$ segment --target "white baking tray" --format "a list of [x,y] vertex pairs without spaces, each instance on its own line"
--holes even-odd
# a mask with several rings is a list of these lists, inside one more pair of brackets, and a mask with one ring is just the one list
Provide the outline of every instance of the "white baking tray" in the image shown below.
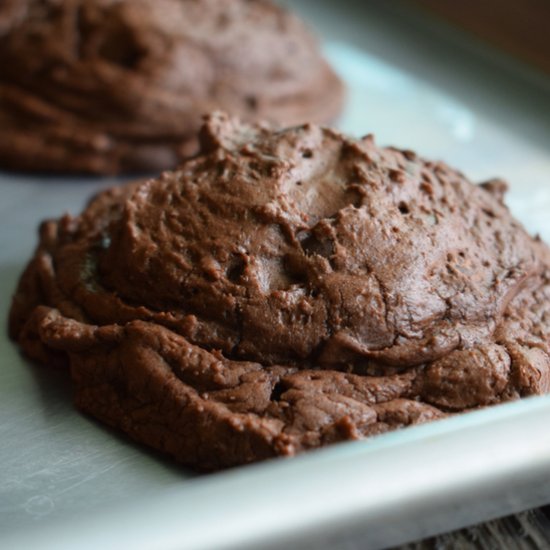
[[[0,548],[103,549],[169,549],[286,547],[349,548],[350,541],[360,541],[358,548],[380,548],[550,501],[550,397],[534,398],[358,442],[341,444],[290,460],[278,460],[199,477],[78,414],[71,406],[70,384],[64,373],[27,363],[7,339],[5,321],[15,283],[36,242],[36,225],[41,219],[79,210],[88,195],[115,180],[43,178],[0,174]],[[348,107],[340,122],[341,128],[354,134],[375,133],[378,142],[413,148],[426,156],[446,159],[477,181],[502,174],[511,183],[510,206],[531,232],[538,232],[550,242],[550,164],[549,81],[429,23],[396,3],[307,1],[289,2],[308,17],[324,37],[326,53],[348,83]]]

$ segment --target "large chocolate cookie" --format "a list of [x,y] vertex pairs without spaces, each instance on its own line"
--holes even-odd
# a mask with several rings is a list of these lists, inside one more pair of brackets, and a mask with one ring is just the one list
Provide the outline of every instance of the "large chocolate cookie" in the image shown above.
[[411,152],[375,146],[371,135],[359,141],[311,124],[281,131],[244,125],[223,115],[211,115],[201,133],[201,154],[159,178],[98,194],[81,215],[43,223],[37,253],[23,276],[11,307],[10,332],[28,356],[46,363],[69,363],[79,407],[133,437],[197,468],[212,469],[298,452],[339,440],[356,439],[550,389],[550,249],[525,233],[501,201],[505,184],[496,180],[477,187],[445,164],[426,161]]
[[36,171],[111,173],[172,168],[183,158],[197,150],[196,136],[202,115],[220,107],[249,120],[264,119],[291,125],[306,121],[330,122],[337,116],[344,96],[341,83],[320,55],[318,45],[298,18],[265,0],[1,0],[0,13],[0,167]]

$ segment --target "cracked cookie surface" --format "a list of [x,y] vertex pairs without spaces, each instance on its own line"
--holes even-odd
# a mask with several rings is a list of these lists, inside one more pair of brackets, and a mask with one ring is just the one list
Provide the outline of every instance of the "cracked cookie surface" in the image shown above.
[[550,252],[545,244],[527,234],[502,202],[506,184],[496,179],[477,186],[443,163],[424,160],[412,152],[376,146],[371,135],[357,140],[311,124],[282,130],[246,125],[219,113],[209,116],[200,134],[201,153],[159,178],[99,193],[80,215],[43,223],[40,242],[15,294],[10,317],[10,332],[28,356],[45,363],[69,364],[74,383],[77,406],[135,438],[199,469],[215,469],[276,456],[290,455],[337,441],[361,438],[460,412],[550,390]]
[[339,113],[343,100],[343,85],[321,56],[318,44],[298,18],[266,0],[55,0],[3,0],[0,4],[0,128],[0,166],[9,169],[35,171],[105,173],[156,171],[175,167],[181,159],[197,151],[196,135],[203,114],[221,108],[249,120],[265,120],[292,125],[303,121],[332,122]]

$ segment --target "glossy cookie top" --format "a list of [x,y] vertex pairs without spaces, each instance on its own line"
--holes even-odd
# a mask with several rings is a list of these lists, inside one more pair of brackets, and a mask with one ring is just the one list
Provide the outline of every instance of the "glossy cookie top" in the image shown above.
[[[194,466],[212,468],[296,452],[342,439],[353,439],[550,389],[550,250],[527,234],[502,203],[505,184],[497,179],[477,187],[446,164],[424,160],[412,152],[376,146],[371,135],[357,141],[335,131],[310,124],[282,130],[248,125],[219,113],[210,116],[200,134],[201,153],[159,178],[100,193],[80,215],[44,224],[39,248],[21,283],[12,308],[11,332],[30,356],[48,362],[68,356],[82,408]],[[129,406],[121,395],[159,407],[153,421],[175,432],[160,444],[155,434],[120,419]],[[177,434],[178,418],[190,414],[202,421],[209,418],[208,427],[197,427],[193,436],[211,450],[197,456]],[[218,443],[227,429],[241,435],[243,448]],[[139,381],[143,376],[164,388],[161,400]],[[103,405],[97,393],[99,383],[114,393],[113,401]]]

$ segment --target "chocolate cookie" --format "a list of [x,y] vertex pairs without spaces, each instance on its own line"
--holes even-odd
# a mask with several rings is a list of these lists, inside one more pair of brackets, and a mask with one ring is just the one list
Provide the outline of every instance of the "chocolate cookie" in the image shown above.
[[321,56],[316,42],[298,18],[265,0],[2,0],[0,8],[0,166],[9,169],[37,171],[109,173],[170,169],[197,150],[196,137],[202,114],[221,108],[249,120],[264,119],[289,125],[308,121],[329,122],[338,115],[343,101],[342,84]]
[[279,131],[245,125],[218,113],[210,117],[201,132],[201,154],[156,179],[106,191],[95,197],[81,215],[43,223],[40,243],[14,297],[10,321],[11,334],[28,356],[45,363],[70,364],[78,408],[195,468],[215,469],[280,455],[288,456],[336,441],[362,438],[455,413],[550,390],[550,249],[524,232],[503,203],[504,184],[497,180],[477,186],[443,163],[424,160],[410,151],[376,147],[371,136],[355,140],[311,124]]

